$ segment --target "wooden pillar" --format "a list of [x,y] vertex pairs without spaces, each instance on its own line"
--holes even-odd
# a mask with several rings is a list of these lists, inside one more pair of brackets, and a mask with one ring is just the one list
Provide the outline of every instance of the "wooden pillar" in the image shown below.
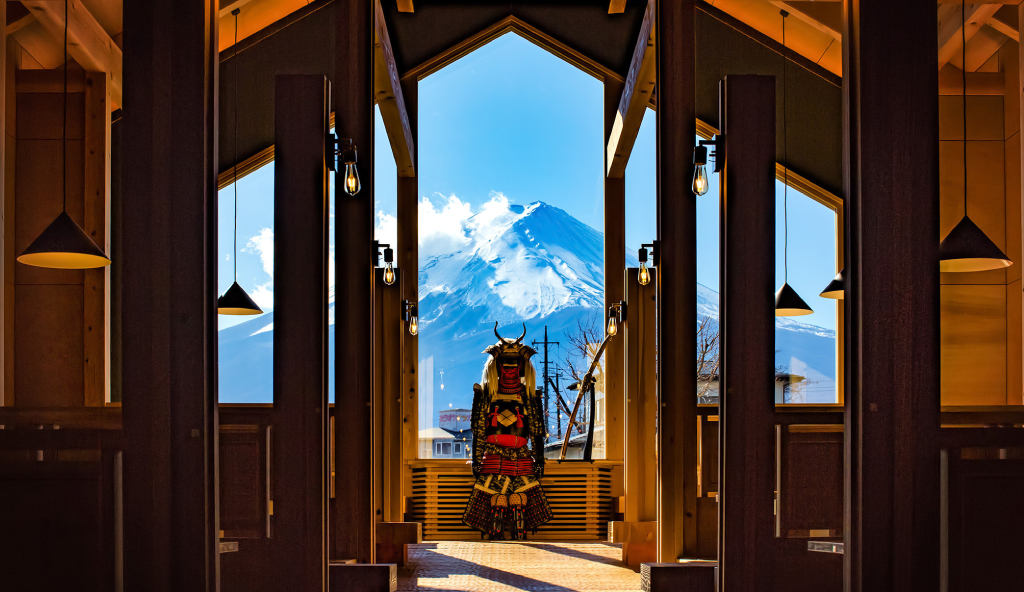
[[696,557],[697,436],[696,431],[696,204],[692,190],[692,151],[696,135],[695,102],[695,71],[694,0],[664,1],[658,2],[656,30],[658,108],[657,115],[657,206],[660,261],[658,279],[658,398],[659,402],[658,459],[658,559],[663,562],[674,562],[680,557]]
[[219,577],[218,529],[217,348],[216,322],[217,218],[216,168],[217,148],[217,2],[210,0],[156,0],[124,4],[124,103],[124,158],[123,252],[112,255],[122,258],[125,295],[123,302],[123,421],[125,434],[124,473],[124,589],[155,592],[217,590]]
[[277,75],[275,91],[274,260],[275,295],[273,382],[274,424],[272,450],[274,517],[275,573],[278,589],[323,592],[326,585],[327,551],[328,448],[327,379],[328,276],[327,175],[324,138],[329,129],[330,84],[320,75]]
[[625,377],[625,455],[624,462],[625,496],[624,521],[629,522],[647,522],[657,520],[657,482],[656,443],[657,397],[655,367],[655,341],[657,269],[650,269],[653,282],[643,287],[637,279],[638,269],[631,268],[626,271],[625,292],[629,310],[624,337]]
[[[625,300],[624,286],[622,280],[625,270],[625,175],[613,176],[605,175],[604,226],[605,231],[604,252],[604,312],[613,304]],[[624,456],[624,348],[623,340],[613,339],[608,343],[603,364],[607,370],[604,374],[605,420],[605,458],[609,460],[622,460]],[[612,80],[604,80],[605,139],[607,143],[618,113],[623,84]]]
[[938,125],[935,10],[934,2],[915,0],[902,3],[898,12],[886,0],[850,0],[844,4],[843,61],[846,298],[845,483],[845,589],[851,591],[939,590],[939,425],[940,419],[938,230]]
[[719,589],[735,592],[768,591],[772,586],[772,549],[774,533],[774,472],[775,454],[773,438],[775,342],[773,301],[775,266],[775,77],[758,75],[728,75],[720,85],[721,121],[727,143],[720,195],[720,268],[721,286],[719,426]]
[[335,442],[336,492],[331,511],[331,559],[355,559],[361,563],[373,562],[372,454],[371,450],[373,341],[372,302],[374,269],[372,256],[374,187],[373,144],[373,38],[374,24],[373,3],[368,0],[337,0],[336,5],[337,25],[335,63],[336,91],[334,95],[336,130],[339,137],[354,139],[358,149],[361,190],[355,197],[344,193],[341,183],[335,183],[336,243],[336,321]]
[[[397,181],[398,246],[397,263],[402,272],[402,298],[418,305],[418,176],[404,177],[399,175]],[[409,335],[407,326],[402,325],[402,377],[401,392],[402,460],[415,460],[418,456],[419,409],[418,404],[418,336]],[[412,79],[402,82],[402,91],[409,119],[411,132],[414,146],[418,146],[418,80]],[[411,474],[402,474],[403,496],[409,494],[406,484],[411,485]],[[417,151],[413,150],[414,169],[418,171]]]
[[390,287],[383,282],[383,268],[376,271],[374,298],[374,324],[377,329],[377,337],[375,341],[375,359],[380,360],[374,367],[374,417],[373,421],[374,487],[374,510],[375,522],[401,522],[401,467],[402,420],[400,414],[400,386],[402,379],[402,368],[400,363],[402,334],[404,324],[401,317],[403,274],[401,269],[395,270],[397,280]]

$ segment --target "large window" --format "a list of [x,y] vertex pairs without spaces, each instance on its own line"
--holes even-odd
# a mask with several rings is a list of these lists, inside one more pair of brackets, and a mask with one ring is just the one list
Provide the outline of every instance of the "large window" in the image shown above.
[[820,293],[837,272],[837,218],[836,211],[790,186],[787,200],[783,200],[783,181],[776,181],[776,287],[781,286],[786,276],[785,261],[786,219],[784,215],[784,201],[788,201],[788,282],[813,310],[813,314],[796,317],[776,317],[775,360],[776,368],[775,399],[777,403],[815,404],[833,404],[839,402],[837,383],[837,312],[840,301],[819,297]]
[[[539,388],[546,386],[548,448],[554,455],[567,428],[566,407],[571,407],[575,394],[565,388],[585,371],[592,348],[603,335],[603,83],[515,34],[506,34],[419,82],[419,365],[419,450],[439,454],[440,438],[463,438],[461,420],[472,408],[473,384],[481,381],[485,346],[495,343],[494,322],[504,337],[518,338],[526,324],[525,342],[539,351],[533,358]],[[577,421],[596,415],[594,458],[604,457],[603,394],[599,392],[594,410],[584,409]],[[585,434],[572,434],[573,449],[581,449]]]
[[219,191],[218,294],[223,294],[233,283],[236,262],[238,282],[265,312],[258,316],[219,316],[219,402],[224,403],[270,403],[273,399],[273,359],[274,165],[270,163],[238,179],[237,262],[234,246],[235,183],[229,184]]

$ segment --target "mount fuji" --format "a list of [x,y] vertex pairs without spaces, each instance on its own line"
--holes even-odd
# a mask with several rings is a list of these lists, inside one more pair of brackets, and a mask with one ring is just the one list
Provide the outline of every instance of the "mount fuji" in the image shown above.
[[[522,207],[499,196],[473,214],[465,204],[464,214],[444,228],[425,217],[424,200],[421,204],[420,261],[419,282],[420,428],[436,426],[438,411],[449,408],[471,408],[472,384],[480,381],[484,348],[495,342],[493,330],[495,320],[503,337],[518,337],[526,323],[526,343],[543,340],[546,326],[549,340],[562,344],[551,348],[552,361],[563,361],[567,331],[575,329],[579,320],[593,318],[599,328],[603,320],[603,234],[556,207],[539,201]],[[270,402],[272,398],[273,312],[220,331],[220,402]],[[835,332],[787,318],[776,318],[776,365],[806,378],[805,402],[835,402]],[[698,285],[697,315],[712,317],[716,326],[719,312],[717,291]],[[334,318],[333,292],[330,305],[330,339],[333,344]],[[626,254],[626,266],[639,266],[632,252]],[[330,391],[333,400],[333,354]],[[533,359],[540,372],[539,356]]]

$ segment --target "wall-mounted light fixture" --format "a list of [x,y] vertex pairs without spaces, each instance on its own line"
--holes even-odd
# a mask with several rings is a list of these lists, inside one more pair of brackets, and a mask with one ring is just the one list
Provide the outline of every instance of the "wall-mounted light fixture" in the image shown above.
[[608,310],[608,321],[606,331],[607,335],[612,336],[616,335],[618,331],[618,325],[626,320],[627,306],[626,301],[621,301],[611,305]]
[[374,241],[373,256],[374,267],[380,267],[381,250],[383,247],[383,257],[385,265],[384,277],[383,277],[385,285],[391,285],[395,283],[396,275],[393,266],[393,250],[389,244],[380,243],[379,241]]
[[402,320],[408,323],[408,330],[411,335],[416,336],[418,333],[418,306],[408,300],[402,300]]
[[[641,285],[648,285],[651,277],[647,264],[649,253],[656,267],[658,264],[658,241],[656,240],[652,243],[642,245],[638,252],[638,257],[640,265],[638,277],[638,280]],[[650,247],[650,253],[647,248],[647,247]]]
[[715,135],[712,140],[700,140],[698,144],[694,149],[693,162],[695,166],[692,187],[694,194],[698,196],[704,195],[708,192],[710,184],[706,168],[709,155],[707,146],[714,147],[709,156],[715,159],[714,160],[713,172],[717,173],[721,171],[721,160],[718,153],[724,151],[724,143],[722,135]]
[[349,195],[353,196],[360,192],[361,186],[357,166],[357,150],[353,139],[349,138],[339,139],[335,133],[328,133],[326,139],[326,156],[328,169],[339,173],[339,163],[344,165],[342,182],[344,191]]

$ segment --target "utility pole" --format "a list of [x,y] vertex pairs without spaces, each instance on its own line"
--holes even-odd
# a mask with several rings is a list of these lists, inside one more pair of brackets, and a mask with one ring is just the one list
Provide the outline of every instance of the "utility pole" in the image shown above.
[[[538,345],[543,345],[544,362],[543,363],[543,386],[545,407],[547,407],[550,399],[549,388],[550,377],[549,372],[549,345],[561,345],[556,341],[549,341],[548,336],[548,328],[545,324],[544,333],[544,339],[541,343],[535,340],[531,343],[535,347]],[[559,418],[558,427],[558,432],[560,438],[561,436],[561,427]],[[547,424],[545,427],[545,435],[547,432]],[[547,422],[547,417],[544,421]]]

